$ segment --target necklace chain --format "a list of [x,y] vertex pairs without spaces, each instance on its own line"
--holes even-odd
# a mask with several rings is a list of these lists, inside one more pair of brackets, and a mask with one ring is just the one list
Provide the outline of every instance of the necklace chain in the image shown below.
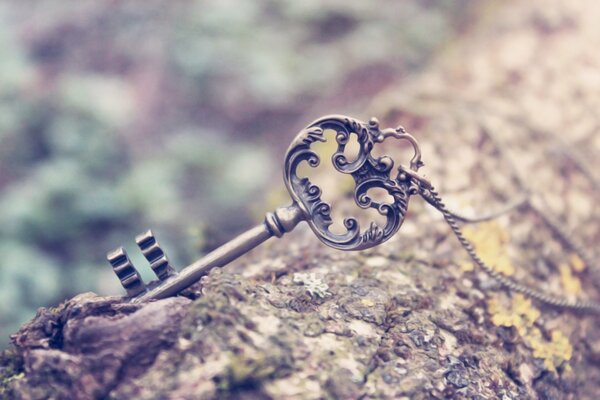
[[[473,245],[464,235],[457,221],[457,216],[447,209],[439,194],[430,184],[426,187],[419,185],[418,193],[429,203],[435,207],[443,216],[445,220],[462,246],[476,265],[506,288],[523,294],[528,297],[552,306],[565,309],[589,311],[600,314],[600,303],[595,301],[573,300],[564,297],[548,294],[514,281],[506,276],[497,271],[483,261],[476,252]],[[569,241],[574,251],[579,252],[582,246],[576,245]],[[580,255],[585,262],[589,262],[589,257],[585,252]],[[558,227],[556,224],[552,225],[553,221],[545,220],[555,231]],[[459,219],[466,219],[459,216]]]

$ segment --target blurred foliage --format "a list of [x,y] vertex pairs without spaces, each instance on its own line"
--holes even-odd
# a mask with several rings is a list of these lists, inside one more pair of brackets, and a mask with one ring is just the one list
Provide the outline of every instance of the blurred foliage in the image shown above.
[[24,0],[0,3],[0,255],[0,347],[7,342],[7,335],[32,316],[38,306],[49,305],[80,291],[121,292],[104,257],[106,251],[125,243],[134,262],[144,265],[133,244],[133,236],[148,227],[154,228],[176,265],[182,265],[255,221],[250,206],[267,197],[263,191],[279,179],[279,159],[295,131],[317,114],[350,111],[386,85],[397,83],[409,72],[422,65],[467,23],[470,1],[419,0],[362,2],[335,1],[172,1],[69,2]]

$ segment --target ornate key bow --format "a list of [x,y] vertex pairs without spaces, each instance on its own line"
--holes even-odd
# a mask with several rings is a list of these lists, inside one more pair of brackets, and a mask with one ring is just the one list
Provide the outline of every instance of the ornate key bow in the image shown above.
[[[327,116],[317,120],[301,131],[292,143],[286,154],[284,176],[287,188],[296,205],[301,211],[303,217],[320,240],[331,247],[344,250],[361,250],[375,246],[387,240],[398,231],[404,219],[411,193],[405,167],[401,166],[394,177],[394,162],[390,156],[373,157],[372,151],[374,147],[388,138],[406,140],[413,146],[414,154],[410,164],[410,169],[415,172],[422,166],[420,149],[416,140],[401,127],[394,129],[380,129],[378,122],[374,117],[367,123],[343,116]],[[366,230],[361,230],[357,219],[351,217],[344,219],[344,226],[348,231],[342,234],[332,233],[329,229],[332,223],[330,205],[321,199],[321,189],[306,177],[298,176],[298,168],[304,161],[314,168],[320,164],[320,157],[310,148],[314,143],[326,141],[324,130],[334,130],[337,149],[332,156],[332,164],[337,171],[351,175],[355,182],[354,198],[357,205],[362,209],[373,208],[386,218],[386,224],[382,228],[373,221]],[[393,203],[378,203],[369,196],[369,191],[375,188],[384,189],[393,199]],[[345,152],[351,136],[355,134],[359,147],[358,154],[354,160],[349,160]]]

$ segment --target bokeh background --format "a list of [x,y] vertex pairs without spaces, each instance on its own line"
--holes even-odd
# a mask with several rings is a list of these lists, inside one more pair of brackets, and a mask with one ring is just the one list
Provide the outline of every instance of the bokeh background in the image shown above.
[[364,109],[375,94],[390,86],[401,85],[443,51],[470,25],[485,3],[468,0],[417,0],[356,2],[303,0],[205,1],[17,1],[0,3],[0,348],[8,344],[8,335],[33,316],[38,307],[52,305],[79,292],[122,293],[105,257],[107,251],[124,244],[136,265],[145,265],[134,243],[134,235],[153,227],[175,265],[182,266],[259,220],[281,197],[281,160],[288,143],[300,128],[322,114],[345,113],[368,119]]

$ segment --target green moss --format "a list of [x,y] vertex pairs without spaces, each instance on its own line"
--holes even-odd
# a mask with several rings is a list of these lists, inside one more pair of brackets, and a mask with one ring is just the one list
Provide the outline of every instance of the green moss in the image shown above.
[[230,354],[230,362],[224,379],[220,382],[219,389],[222,394],[259,389],[264,382],[285,376],[290,373],[292,366],[292,361],[290,355],[280,348],[274,345],[272,354],[266,355],[262,354],[252,357],[242,354],[238,355]]
[[0,354],[0,399],[9,398],[7,391],[10,382],[24,377],[23,366],[23,360],[20,354],[13,347]]

